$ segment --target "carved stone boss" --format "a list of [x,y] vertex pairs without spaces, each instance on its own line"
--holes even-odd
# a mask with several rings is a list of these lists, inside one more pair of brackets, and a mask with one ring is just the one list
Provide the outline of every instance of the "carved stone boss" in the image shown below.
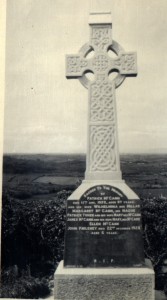
[[[125,52],[121,46],[116,41],[112,40],[112,23],[110,22],[105,23],[89,22],[90,26],[90,42],[86,44],[82,47],[77,55],[67,55],[66,60],[66,78],[78,78],[83,85],[88,88],[89,94],[88,135],[88,146],[85,179],[88,180],[97,180],[101,179],[108,180],[121,180],[122,178],[120,168],[120,164],[118,147],[117,124],[116,108],[115,93],[115,89],[121,85],[126,76],[133,76],[137,74],[137,56],[135,52]],[[94,74],[94,80],[89,80],[86,75],[87,71]],[[116,71],[118,72],[117,76],[111,80],[109,74]],[[115,59],[109,56],[109,51],[113,51],[117,56]],[[94,56],[90,58],[88,54],[94,50]]]

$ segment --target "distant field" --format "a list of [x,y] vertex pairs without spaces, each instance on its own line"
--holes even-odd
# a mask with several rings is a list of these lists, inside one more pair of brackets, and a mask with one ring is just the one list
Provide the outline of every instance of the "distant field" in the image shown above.
[[4,186],[18,186],[25,185],[31,183],[40,183],[49,184],[68,185],[72,185],[78,182],[78,180],[82,180],[81,179],[80,177],[58,176],[50,176],[41,174],[40,176],[36,174],[34,174],[22,175],[18,174],[14,176],[9,174],[4,174],[3,179]]
[[[69,189],[74,190],[84,177],[86,165],[86,157],[83,155],[63,155],[59,154],[57,155],[37,154],[25,155],[18,154],[16,155],[4,155],[3,168],[3,186],[5,190],[15,197],[22,197],[24,196],[30,198],[39,195],[46,195],[64,189]],[[136,193],[142,197],[167,197],[167,155],[163,154],[164,155],[121,155],[121,167],[123,178],[126,182]]]
[[34,180],[34,182],[41,183],[49,183],[53,184],[66,185],[72,185],[76,183],[80,178],[74,177],[67,177],[63,176],[65,177],[59,176],[41,176]]

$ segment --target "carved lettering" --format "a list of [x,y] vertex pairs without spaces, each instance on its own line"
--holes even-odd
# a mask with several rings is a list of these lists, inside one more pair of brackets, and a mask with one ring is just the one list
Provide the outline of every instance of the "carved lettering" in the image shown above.
[[[102,234],[117,236],[121,233],[132,231],[136,232],[141,230],[141,220],[140,207],[139,200],[128,200],[120,191],[116,189],[111,186],[107,186],[97,186],[84,193],[79,201],[68,200],[67,215],[68,231],[88,231],[90,235],[104,235]],[[104,196],[100,196],[101,193]]]

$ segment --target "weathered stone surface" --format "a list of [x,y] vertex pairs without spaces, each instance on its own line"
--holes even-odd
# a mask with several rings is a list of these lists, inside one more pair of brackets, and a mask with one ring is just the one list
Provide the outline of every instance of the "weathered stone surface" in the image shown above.
[[124,269],[116,268],[98,268],[94,269],[90,268],[89,269],[75,268],[73,269],[63,268],[63,262],[61,262],[55,274],[56,283],[55,290],[55,300],[122,300],[154,300],[154,273],[151,269],[145,268],[122,268]]
[[123,192],[117,188],[110,185],[97,185],[87,190],[81,197],[79,201],[73,200],[67,200],[67,214],[66,233],[65,244],[64,263],[66,267],[74,267],[123,266],[129,267],[136,266],[140,266],[144,264],[144,256],[141,226],[140,199],[133,199],[129,200]]

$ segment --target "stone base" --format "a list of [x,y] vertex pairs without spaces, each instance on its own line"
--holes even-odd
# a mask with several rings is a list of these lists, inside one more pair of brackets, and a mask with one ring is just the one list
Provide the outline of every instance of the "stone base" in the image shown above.
[[63,268],[63,261],[61,261],[55,273],[55,284],[54,299],[57,300],[125,300],[155,300],[154,291],[154,271],[151,269],[146,267],[140,268]]

